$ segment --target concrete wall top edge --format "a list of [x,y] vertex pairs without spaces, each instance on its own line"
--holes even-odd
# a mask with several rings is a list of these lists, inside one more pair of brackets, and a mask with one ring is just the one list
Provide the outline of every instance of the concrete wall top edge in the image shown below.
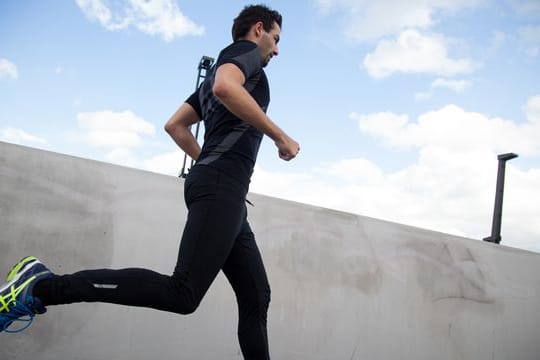
[[[426,229],[367,216],[319,206],[298,202],[257,193],[250,192],[248,198],[256,208],[258,203],[273,202],[274,205],[297,208],[303,211],[321,212],[342,218],[354,219],[357,221],[370,222],[402,227],[411,231],[420,231],[437,237],[459,239],[466,241],[471,241],[483,247],[531,255],[540,257],[540,254],[530,251],[516,248],[500,244],[494,244],[481,241],[476,239],[449,234],[434,230]],[[124,166],[62,153],[15,144],[0,141],[0,149],[4,147],[26,152],[31,152],[35,155],[41,153],[47,156],[52,156],[58,158],[70,159],[70,161],[79,161],[88,163],[95,167],[104,167],[108,169],[130,173],[139,176],[143,175],[158,178],[178,181],[183,182],[183,179],[175,176],[161,174],[150,171]]]
[[20,149],[22,151],[33,152],[37,153],[41,152],[50,156],[74,160],[79,160],[91,164],[95,166],[102,166],[107,168],[116,169],[121,169],[127,172],[131,172],[135,174],[145,174],[147,175],[165,178],[175,178],[172,176],[158,173],[146,170],[125,166],[115,164],[106,162],[63,153],[53,151],[44,149],[30,147],[28,146],[4,142],[5,141],[0,141],[0,148],[5,147],[11,147]]

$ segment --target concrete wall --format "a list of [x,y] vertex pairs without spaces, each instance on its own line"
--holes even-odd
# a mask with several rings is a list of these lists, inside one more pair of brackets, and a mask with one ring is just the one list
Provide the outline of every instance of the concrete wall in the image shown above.
[[[250,219],[263,254],[273,291],[269,317],[269,334],[273,359],[330,359],[357,360],[413,359],[540,360],[540,254],[533,253],[349,214],[251,194]],[[183,183],[180,179],[12,145],[0,142],[0,274],[6,273],[17,260],[29,253],[38,256],[56,273],[67,273],[86,268],[147,267],[166,274],[172,271],[186,212],[182,198]],[[237,312],[234,296],[224,277],[220,275],[195,315],[183,316],[151,310],[104,304],[80,304],[52,307],[23,334],[0,334],[0,359],[94,360],[153,359],[241,359],[236,337]]]

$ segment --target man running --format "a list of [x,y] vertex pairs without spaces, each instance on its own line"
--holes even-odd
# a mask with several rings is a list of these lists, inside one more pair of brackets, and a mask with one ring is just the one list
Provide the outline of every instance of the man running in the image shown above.
[[[270,289],[263,263],[247,218],[246,197],[260,143],[264,133],[274,141],[281,159],[289,161],[299,153],[299,145],[265,115],[270,99],[267,79],[263,69],[278,52],[282,19],[279,13],[261,5],[246,6],[234,21],[232,29],[233,43],[221,51],[215,65],[197,91],[188,98],[165,125],[165,129],[179,146],[196,161],[184,182],[184,193],[188,214],[180,246],[177,264],[171,276],[140,268],[87,270],[67,275],[55,275],[35,257],[24,258],[9,271],[6,284],[0,288],[0,331],[9,331],[8,327],[14,322],[46,312],[46,306],[81,302],[102,302],[151,308],[182,314],[189,314],[195,311],[220,270],[224,272],[236,295],[239,311],[238,336],[244,359],[269,359],[267,332],[267,311],[270,300]],[[203,119],[205,126],[205,136],[202,150],[189,128]]]

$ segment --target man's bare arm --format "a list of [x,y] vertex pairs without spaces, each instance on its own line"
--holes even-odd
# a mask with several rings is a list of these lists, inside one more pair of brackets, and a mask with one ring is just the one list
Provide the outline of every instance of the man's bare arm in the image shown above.
[[298,153],[299,149],[299,144],[291,138],[282,130],[267,116],[254,99],[244,87],[245,77],[242,71],[234,64],[229,63],[221,65],[217,70],[213,90],[214,95],[218,98],[227,109],[234,114],[271,138],[275,143],[278,148],[280,158],[288,161],[295,157]]
[[182,150],[189,155],[192,159],[197,160],[200,154],[201,149],[190,129],[190,127],[200,121],[200,119],[197,113],[189,103],[183,103],[164,126],[165,130]]

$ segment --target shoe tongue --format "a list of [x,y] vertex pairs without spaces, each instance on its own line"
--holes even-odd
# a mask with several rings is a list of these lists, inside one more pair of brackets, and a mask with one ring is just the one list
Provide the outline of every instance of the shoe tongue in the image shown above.
[[42,302],[39,298],[35,297],[33,297],[30,301],[31,306],[30,306],[33,311],[37,314],[42,314],[46,312],[46,308],[44,306]]

